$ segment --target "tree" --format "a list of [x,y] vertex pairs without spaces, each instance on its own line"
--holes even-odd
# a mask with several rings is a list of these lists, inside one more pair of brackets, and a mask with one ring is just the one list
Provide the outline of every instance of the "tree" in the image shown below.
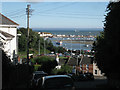
[[[106,67],[105,62],[104,56],[105,58],[104,54],[105,56],[104,51],[105,46],[104,43],[105,45],[104,36],[104,32],[102,32],[99,34],[101,35],[96,38],[96,42],[93,43],[93,49],[95,52],[95,61],[97,61],[98,66],[102,71],[103,72],[107,71],[108,70],[104,70],[106,69],[105,65]],[[107,62],[107,61],[106,60],[106,62]]]
[[[19,44],[18,42],[19,50],[20,51],[26,51],[27,39],[26,37],[28,36],[26,35],[27,33],[25,32],[28,31],[23,28],[22,28],[17,30],[20,35],[21,33],[21,35],[18,40]],[[22,33],[26,33],[26,34],[24,34]]]
[[[9,81],[10,83],[10,76],[12,69],[11,64],[11,62],[10,57],[9,59],[3,50],[2,51],[2,89],[9,88],[9,83],[10,85]],[[0,50],[1,50],[1,49],[0,48]]]
[[33,66],[28,65],[24,64],[13,65],[13,64],[10,59],[10,57],[9,59],[3,50],[2,52],[2,89],[6,89],[10,88],[8,89],[13,88],[30,88],[27,86],[30,86],[30,81],[32,78],[31,76],[33,72]]
[[104,30],[101,34],[101,35],[97,37],[97,41],[94,43],[94,47],[93,47],[95,51],[95,60],[96,60],[99,67],[103,72],[107,75],[108,79],[119,79],[120,77],[119,73],[118,68],[120,68],[119,62],[120,58],[119,55],[120,57],[120,37],[119,39],[120,33],[120,24],[119,26],[120,22],[120,2],[110,2],[106,10],[107,14],[106,15],[104,26]]

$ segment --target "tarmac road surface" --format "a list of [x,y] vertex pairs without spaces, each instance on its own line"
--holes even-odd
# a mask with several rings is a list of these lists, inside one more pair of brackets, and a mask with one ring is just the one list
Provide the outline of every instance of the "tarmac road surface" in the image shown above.
[[79,90],[91,88],[104,88],[107,84],[107,79],[96,79],[92,81],[86,81],[74,82],[75,87],[76,89],[74,90]]

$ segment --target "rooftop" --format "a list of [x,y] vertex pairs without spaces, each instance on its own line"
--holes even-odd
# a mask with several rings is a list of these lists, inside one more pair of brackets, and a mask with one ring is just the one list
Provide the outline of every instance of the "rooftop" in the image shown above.
[[4,32],[0,30],[0,34],[1,34],[7,38],[13,38],[14,36],[8,33]]
[[85,57],[84,57],[81,63],[82,64],[93,64],[91,62],[91,58]]
[[4,15],[0,13],[0,25],[20,25],[18,24],[5,16]]

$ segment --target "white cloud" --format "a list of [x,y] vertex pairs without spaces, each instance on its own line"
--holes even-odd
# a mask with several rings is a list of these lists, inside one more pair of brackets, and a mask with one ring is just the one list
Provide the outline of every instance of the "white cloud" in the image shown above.
[[0,0],[3,2],[105,2],[114,1],[118,1],[116,0]]

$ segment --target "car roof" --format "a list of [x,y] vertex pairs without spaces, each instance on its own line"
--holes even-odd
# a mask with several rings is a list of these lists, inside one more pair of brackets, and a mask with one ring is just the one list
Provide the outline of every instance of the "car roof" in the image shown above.
[[32,74],[48,74],[43,71],[36,71]]
[[42,77],[45,79],[56,78],[62,77],[65,78],[72,78],[70,76],[66,75],[52,75],[50,76],[46,76]]

